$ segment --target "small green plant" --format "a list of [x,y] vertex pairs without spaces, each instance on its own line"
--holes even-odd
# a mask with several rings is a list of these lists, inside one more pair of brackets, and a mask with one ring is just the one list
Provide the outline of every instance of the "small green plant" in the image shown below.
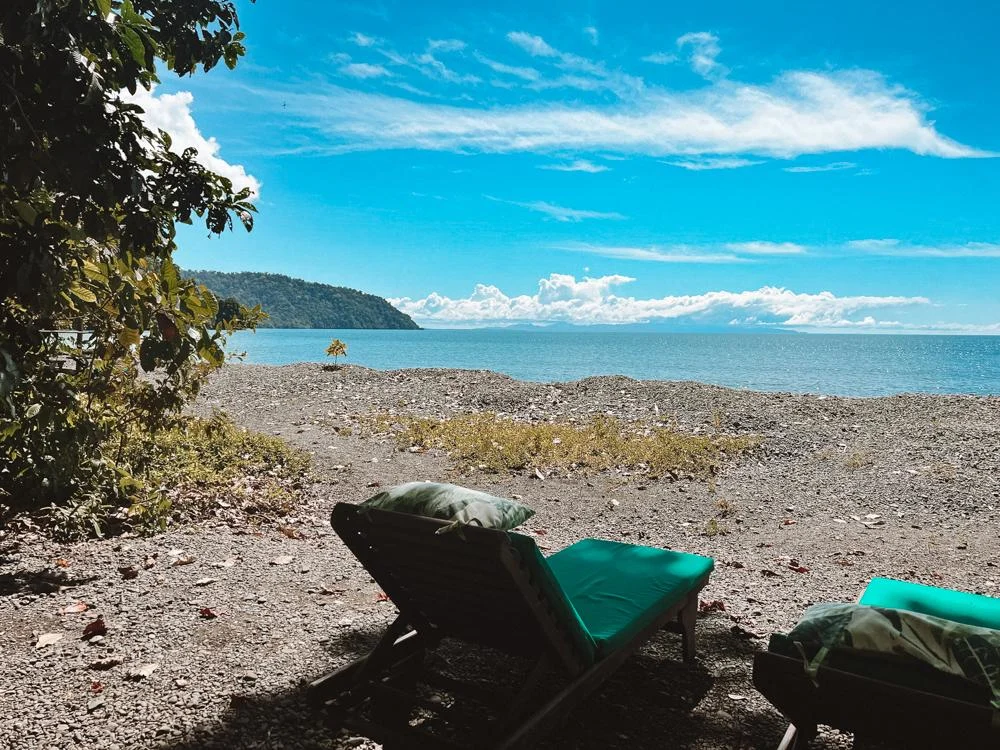
[[734,503],[728,499],[720,496],[716,501],[717,515],[721,518],[725,518],[734,515],[736,511],[736,508]]
[[867,451],[860,450],[856,450],[846,456],[844,460],[845,465],[848,469],[857,470],[872,465],[875,461]]
[[347,353],[347,345],[339,339],[334,339],[325,350],[326,354],[333,357],[336,365],[337,357],[344,356],[346,359]]
[[706,524],[704,534],[709,537],[713,537],[727,534],[728,532],[727,528],[716,519],[712,517]]

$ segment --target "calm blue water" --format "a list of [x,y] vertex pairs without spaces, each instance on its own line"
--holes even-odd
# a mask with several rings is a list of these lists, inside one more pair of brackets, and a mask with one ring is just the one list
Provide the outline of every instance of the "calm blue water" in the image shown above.
[[1000,336],[949,336],[772,334],[725,334],[471,330],[297,330],[263,329],[255,333],[241,332],[231,337],[230,352],[246,351],[245,362],[275,364],[330,361],[323,352],[332,338],[339,338],[349,346],[348,362],[378,369],[439,367],[494,370],[530,381],[563,381],[603,374],[620,374],[639,379],[690,380],[746,389],[866,396],[910,392],[1000,394]]

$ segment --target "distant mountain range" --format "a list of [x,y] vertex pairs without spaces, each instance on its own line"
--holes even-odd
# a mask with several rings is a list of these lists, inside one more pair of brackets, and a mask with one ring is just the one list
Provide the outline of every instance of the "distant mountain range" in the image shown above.
[[265,328],[419,329],[418,325],[408,316],[391,305],[383,298],[345,287],[337,287],[276,274],[251,272],[185,271],[185,275],[192,277],[207,287],[220,299],[233,298],[248,306],[260,305],[270,317],[259,326]]

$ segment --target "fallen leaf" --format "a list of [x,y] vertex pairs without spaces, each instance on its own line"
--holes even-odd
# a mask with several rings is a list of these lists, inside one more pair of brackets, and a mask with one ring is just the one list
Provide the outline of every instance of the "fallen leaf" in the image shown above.
[[34,648],[38,649],[51,645],[63,639],[63,634],[59,633],[46,633],[39,636]]
[[544,529],[536,529],[534,533],[539,536],[545,536],[548,532]]
[[152,662],[141,666],[130,669],[126,675],[126,678],[132,680],[138,680],[148,678],[160,665]]
[[382,602],[389,601],[389,597],[386,593],[382,591],[378,591],[375,596],[375,602]]
[[139,573],[138,569],[134,566],[125,566],[120,568],[119,566],[118,571],[121,575],[123,579],[128,580],[133,579],[137,577]]
[[93,681],[91,684],[91,691],[95,693],[100,693],[103,691],[104,687],[102,683],[98,681]]
[[294,557],[289,555],[284,555],[276,558],[271,561],[271,565],[286,565],[290,563],[294,560]]
[[219,615],[216,611],[211,608],[201,608],[199,611],[200,616],[205,619],[214,619]]
[[800,565],[791,565],[790,563],[789,568],[792,570],[799,573],[808,573],[810,568]]
[[205,577],[207,578],[202,578],[194,582],[193,586],[205,586],[218,581],[218,578]]
[[304,536],[301,531],[291,526],[278,526],[279,532],[289,539],[300,539]]
[[728,698],[735,701],[740,701],[747,700],[747,696],[736,694],[728,694]]
[[544,481],[545,477],[542,473],[537,467],[534,471],[534,476],[538,479]]
[[62,558],[58,558],[53,562],[56,566],[64,568],[70,567],[71,564],[69,560]]
[[88,639],[97,636],[104,636],[107,632],[107,628],[102,615],[98,615],[97,619],[88,624],[83,630],[82,639]]
[[782,577],[781,575],[775,572],[768,569],[761,569],[761,575],[765,577]]
[[728,561],[723,564],[729,567],[737,569],[742,569],[746,567],[742,562],[736,561]]
[[196,558],[190,555],[181,555],[172,561],[171,566],[181,566],[191,564],[195,562]]
[[76,602],[65,607],[61,611],[62,614],[66,614],[81,613],[87,611],[91,606],[83,602]]
[[366,487],[371,488],[375,488],[381,486],[381,483],[377,481],[372,481],[367,484]]
[[797,520],[787,518],[782,521],[782,525],[788,526],[789,525],[793,525],[797,523]]
[[699,605],[699,613],[705,614],[716,611],[725,611],[726,607],[722,600],[713,600],[711,601],[701,601]]

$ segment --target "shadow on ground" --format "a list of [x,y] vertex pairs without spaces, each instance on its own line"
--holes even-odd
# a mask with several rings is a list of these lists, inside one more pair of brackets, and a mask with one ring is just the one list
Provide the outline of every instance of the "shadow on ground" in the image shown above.
[[[659,634],[584,702],[537,746],[543,750],[675,748],[718,748],[752,750],[776,747],[784,728],[781,718],[769,709],[732,712],[704,705],[707,693],[746,692],[755,644],[731,632],[729,620],[711,616],[700,623],[700,651],[712,655],[711,661],[684,665],[677,635]],[[235,748],[279,750],[350,747],[364,744],[361,739],[330,725],[308,707],[304,686],[278,694],[234,696],[222,722],[204,726],[188,732],[183,738],[163,741],[156,747],[180,750]],[[452,662],[470,659],[484,670],[484,680],[494,685],[505,682],[514,683],[527,664],[488,654],[470,655],[468,648],[457,653],[446,650],[442,657]],[[346,654],[363,654],[375,644],[381,632],[363,629],[340,629],[327,644],[332,666],[343,662]],[[704,663],[728,665],[710,673]],[[317,675],[302,675],[303,681]]]

